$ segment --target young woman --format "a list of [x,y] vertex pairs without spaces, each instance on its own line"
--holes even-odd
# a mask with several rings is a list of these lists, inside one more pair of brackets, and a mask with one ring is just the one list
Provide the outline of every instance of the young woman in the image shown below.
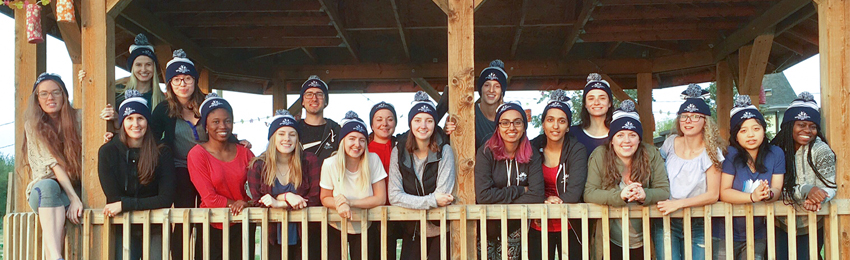
[[[98,169],[100,183],[107,200],[103,210],[104,216],[113,217],[122,212],[163,208],[171,208],[175,188],[174,177],[174,165],[170,150],[164,146],[158,146],[148,123],[150,112],[146,101],[137,90],[127,90],[124,95],[125,99],[119,107],[120,123],[118,131],[118,138],[114,138],[99,148]],[[142,254],[146,254],[152,259],[162,259],[162,225],[151,226],[150,234],[150,251],[143,253],[142,242],[144,236],[141,224],[134,224],[131,228],[130,259],[141,259]],[[113,244],[117,249],[123,246],[123,229],[117,227]],[[115,250],[116,259],[122,259],[124,250]]]
[[[642,142],[642,128],[639,116],[634,110],[635,106],[631,100],[624,100],[613,114],[609,132],[610,140],[594,150],[590,157],[588,167],[588,176],[584,194],[585,201],[591,203],[621,207],[631,204],[650,205],[670,197],[669,184],[664,163],[657,149],[650,144]],[[610,219],[610,242],[602,241],[610,244],[610,253],[611,259],[622,259],[624,246],[628,248],[630,259],[643,259],[643,231],[640,219],[633,219],[630,223],[629,230],[622,230],[622,222],[618,219]],[[622,241],[623,232],[628,232],[629,241]],[[597,225],[597,234],[601,233],[601,225]]]
[[[247,171],[254,154],[247,148],[232,141],[233,117],[233,110],[228,102],[214,93],[209,93],[200,107],[201,116],[200,125],[208,134],[208,141],[197,145],[191,149],[188,155],[188,167],[192,183],[199,193],[201,200],[200,208],[229,208],[232,214],[239,215],[244,208],[252,206],[252,202],[246,191]],[[221,247],[217,246],[222,244],[222,224],[211,224],[210,235],[210,244],[196,247],[196,256],[202,255],[201,249],[205,246],[211,247],[211,259],[222,259]],[[242,254],[242,232],[229,232],[230,248],[230,259],[240,258]],[[249,243],[248,255],[254,255],[254,243]],[[238,224],[230,224],[232,230],[241,230],[242,223]],[[249,232],[248,241],[254,241],[254,232]],[[197,237],[202,237],[200,228]],[[253,223],[248,229],[253,231]]]
[[571,135],[575,136],[578,141],[584,145],[588,156],[592,153],[595,148],[603,144],[607,139],[613,113],[613,97],[608,82],[602,79],[601,75],[596,73],[590,73],[587,78],[587,83],[584,89],[583,96],[583,105],[580,114],[581,124],[570,127]]
[[[321,189],[320,197],[323,205],[328,208],[336,210],[341,218],[352,219],[354,208],[369,209],[386,204],[386,188],[384,180],[387,176],[377,155],[368,153],[366,125],[353,111],[349,111],[342,121],[341,134],[342,138],[337,153],[324,161],[321,171],[320,185]],[[361,225],[349,222],[347,228],[349,259],[361,259],[361,243],[368,243],[369,258],[378,257],[379,240],[361,241],[360,232],[371,232],[367,230],[361,230]],[[327,245],[328,259],[336,259],[341,258],[341,251],[345,245],[341,244],[341,223],[333,222],[328,229],[328,241]],[[375,229],[373,225],[370,229]]]
[[[476,199],[478,204],[519,204],[542,203],[544,199],[544,183],[542,171],[542,159],[539,153],[534,152],[526,133],[528,123],[526,115],[523,109],[518,103],[507,102],[498,107],[496,117],[498,124],[498,129],[477,153],[475,167],[475,181]],[[479,245],[488,247],[488,259],[498,259],[502,257],[501,250],[508,250],[510,259],[520,259],[519,247],[520,243],[520,226],[527,224],[519,221],[508,221],[508,227],[501,227],[498,221],[491,221],[487,223],[488,245]],[[506,228],[509,234],[508,248],[501,248],[501,228]]]
[[[453,153],[446,136],[436,126],[435,118],[436,109],[426,93],[420,91],[415,94],[415,103],[408,114],[408,118],[410,130],[399,137],[399,145],[393,149],[391,158],[390,169],[389,199],[392,205],[412,209],[430,209],[449,205],[454,199],[452,193],[455,183],[455,171]],[[425,227],[421,227],[419,223],[406,222],[398,228],[403,229],[400,259],[415,259],[421,256],[420,230],[425,228],[427,237],[426,242],[428,259],[437,259],[441,258],[440,230],[439,223],[428,222]]]
[[[565,91],[561,90],[554,90],[550,96],[550,101],[544,109],[542,126],[544,133],[531,141],[535,153],[539,153],[543,159],[542,170],[545,188],[544,194],[546,199],[543,203],[550,204],[581,203],[587,175],[587,154],[584,145],[568,132],[572,118],[570,103]],[[554,259],[559,256],[562,248],[561,232],[569,232],[568,244],[570,248],[569,257],[573,259],[579,259],[582,255],[581,241],[578,233],[581,229],[580,221],[570,221],[568,226],[562,228],[560,220],[550,220],[548,224],[548,252],[549,259]],[[531,228],[529,232],[529,245],[542,245],[541,221],[532,221]],[[529,250],[529,259],[542,259],[541,250]]]
[[[801,207],[810,211],[820,211],[822,204],[830,200],[835,196],[836,188],[835,176],[836,164],[835,154],[829,146],[820,127],[821,116],[813,96],[807,92],[803,92],[791,104],[784,114],[781,129],[771,143],[783,149],[786,160],[784,180],[781,197],[785,203]],[[797,259],[809,259],[809,245],[808,220],[806,216],[797,217],[796,227],[797,233]],[[776,229],[776,246],[778,259],[788,259],[788,230],[786,218],[779,218]],[[818,221],[817,244],[817,252],[823,247],[823,221],[819,217]]]
[[[390,156],[397,143],[396,136],[393,136],[397,123],[397,117],[395,109],[393,105],[383,101],[374,105],[370,111],[370,124],[372,132],[368,137],[369,141],[368,146],[369,151],[376,154],[380,158],[385,172],[389,173]],[[386,234],[387,238],[387,252],[386,250],[387,259],[395,259],[398,257],[397,246],[398,240],[403,238],[402,236],[404,225],[398,222],[389,222],[387,228]],[[376,235],[380,235],[380,226],[376,229]],[[390,205],[389,200],[383,205]]]
[[[265,152],[252,160],[251,167],[248,172],[248,182],[254,205],[273,208],[281,208],[293,210],[299,210],[309,206],[320,206],[319,196],[320,192],[319,185],[320,166],[317,157],[312,153],[303,151],[299,138],[300,131],[296,119],[285,110],[279,110],[270,125],[268,135],[269,145]],[[288,238],[282,238],[277,232],[282,226],[272,227],[270,233],[269,249],[270,259],[281,259],[281,244],[284,240],[289,246],[289,254],[286,259],[300,259],[303,244],[299,240],[299,224],[288,224],[289,234]],[[319,252],[322,246],[320,236],[309,236],[308,246],[311,252]],[[315,223],[317,227],[310,229],[317,230],[322,227]]]
[[73,109],[68,99],[69,95],[64,83],[58,75],[43,72],[36,80],[26,109],[25,135],[21,153],[26,164],[22,174],[29,174],[32,180],[28,185],[26,192],[29,205],[39,216],[39,222],[43,231],[42,236],[46,259],[63,259],[64,229],[66,218],[75,224],[79,224],[83,209],[77,190],[80,186],[81,168],[81,144],[77,111]]
[[[766,124],[763,116],[756,107],[751,104],[750,97],[746,95],[739,95],[731,112],[730,146],[725,160],[722,165],[722,171],[720,189],[720,201],[735,204],[748,204],[762,201],[767,202],[773,202],[778,199],[783,185],[783,175],[785,171],[785,159],[783,151],[778,147],[768,144],[765,138],[765,128]],[[734,259],[745,259],[747,248],[746,236],[747,228],[745,217],[735,217],[733,221]],[[754,217],[754,247],[756,259],[764,259],[766,254],[766,219],[762,217]],[[723,221],[713,221],[714,245],[714,259],[726,259],[725,236],[725,227]]]
[[[723,152],[725,145],[719,135],[718,129],[711,116],[711,111],[704,98],[708,96],[709,92],[701,89],[697,84],[690,84],[687,89],[682,93],[685,99],[678,112],[678,119],[673,123],[677,132],[666,139],[660,150],[662,158],[664,158],[670,184],[670,198],[657,203],[658,209],[665,215],[672,213],[680,209],[711,204],[717,201],[719,197],[721,163],[724,161]],[[698,260],[705,259],[704,223],[701,217],[691,219],[691,245],[683,245],[684,238],[683,223],[681,219],[671,219],[672,253],[672,259],[678,260],[685,259],[684,252],[684,246],[692,247],[692,259]],[[655,247],[655,252],[659,259],[665,259],[663,252],[665,252],[663,223],[659,218],[652,222],[652,236]]]

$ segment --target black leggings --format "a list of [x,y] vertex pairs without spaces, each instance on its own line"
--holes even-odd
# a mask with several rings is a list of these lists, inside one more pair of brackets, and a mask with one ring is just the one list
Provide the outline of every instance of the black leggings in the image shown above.
[[[230,226],[229,239],[229,259],[242,259],[242,223],[236,224]],[[223,243],[223,233],[221,229],[210,227],[210,234],[209,245],[206,245],[209,249],[210,253],[210,259],[214,260],[223,259],[223,253],[222,249]],[[203,245],[203,229],[198,229],[195,251],[195,259],[203,259],[203,249],[205,245]],[[255,224],[249,224],[249,245],[248,252],[251,257],[255,256],[255,241],[256,233]]]
[[[321,230],[321,223],[312,222],[308,224],[308,230],[309,232],[307,241],[308,253],[308,259],[315,260],[321,259],[321,252],[323,249],[321,242],[321,235],[317,232]],[[290,232],[298,232],[299,236],[299,239],[295,245],[289,245],[287,259],[291,259],[302,260],[302,248],[304,245],[304,239],[300,236],[301,232],[301,227],[299,223],[297,230],[290,230]],[[267,243],[269,247],[269,259],[282,259],[281,256],[282,252],[280,243]],[[391,260],[395,258],[387,258]]]
[[[329,225],[327,228],[327,235],[328,241],[326,249],[328,253],[328,259],[341,259],[341,251],[342,247],[341,240],[341,231]],[[368,230],[363,232],[369,232],[369,241],[367,241],[367,260],[380,259],[380,239],[377,226],[378,225],[372,224]],[[361,249],[362,247],[361,234],[348,234],[349,259],[354,260],[361,260]]]
[[[174,208],[196,208],[200,202],[198,193],[189,176],[188,168],[179,167],[174,170],[176,189],[174,195]],[[183,224],[175,224],[171,234],[171,251],[172,259],[183,259]],[[202,256],[196,256],[199,260]]]
[[[401,254],[400,259],[421,259],[421,238],[419,233],[413,235],[406,235],[402,237]],[[440,236],[426,238],[427,259],[441,259],[441,249]],[[451,259],[451,236],[447,232],[446,237],[446,244],[445,244],[447,251],[447,259]]]
[[[580,230],[580,226],[572,225],[573,229],[568,229],[563,227],[561,232],[548,232],[548,259],[552,260],[561,258],[562,242],[562,232],[568,232],[568,237],[569,259],[582,259],[582,250],[583,250],[581,242],[575,230]],[[542,236],[541,238],[542,232],[533,228],[531,228],[528,233],[529,259],[535,260],[542,259]]]

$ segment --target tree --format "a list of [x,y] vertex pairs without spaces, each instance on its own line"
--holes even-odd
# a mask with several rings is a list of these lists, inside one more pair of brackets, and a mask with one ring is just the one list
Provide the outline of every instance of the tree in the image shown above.
[[[572,120],[571,125],[577,125],[581,123],[580,114],[583,103],[582,96],[583,98],[583,90],[576,90],[574,91],[566,91],[571,103]],[[531,122],[532,126],[540,128],[540,134],[544,134],[541,126],[542,124],[542,110],[540,114],[532,115]],[[541,91],[541,97],[536,99],[537,104],[545,103],[549,103],[549,95],[551,94],[551,90],[549,91]],[[637,97],[637,89],[626,89],[625,92],[635,101]],[[619,106],[620,101],[615,99],[614,106],[610,109],[614,109]]]

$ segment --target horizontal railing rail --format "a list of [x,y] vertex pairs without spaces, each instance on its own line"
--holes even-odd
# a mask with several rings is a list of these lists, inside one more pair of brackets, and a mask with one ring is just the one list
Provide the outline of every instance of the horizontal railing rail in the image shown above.
[[[329,222],[341,222],[341,233],[346,235],[348,221],[366,230],[370,222],[381,227],[381,252],[386,252],[386,228],[389,221],[417,221],[424,225],[428,221],[440,221],[441,259],[446,259],[450,249],[445,247],[448,236],[449,223],[456,223],[459,228],[454,240],[469,237],[466,222],[477,221],[480,245],[487,245],[487,220],[498,220],[506,228],[508,220],[519,220],[525,224],[534,219],[546,223],[550,220],[560,219],[563,227],[571,220],[581,222],[581,241],[590,241],[593,230],[589,230],[589,223],[597,221],[601,227],[601,241],[610,241],[610,219],[640,219],[643,229],[644,257],[649,260],[653,254],[650,244],[650,219],[661,219],[663,224],[665,252],[654,252],[669,259],[671,255],[670,219],[683,219],[684,245],[690,245],[692,240],[691,229],[693,218],[703,218],[706,259],[712,259],[712,218],[722,218],[725,224],[725,242],[728,258],[732,258],[732,217],[745,217],[747,225],[747,247],[749,259],[753,257],[753,217],[766,217],[767,231],[768,260],[776,257],[774,221],[789,216],[807,216],[809,234],[817,234],[818,218],[825,220],[825,254],[838,257],[839,241],[837,224],[839,215],[850,215],[850,199],[835,199],[816,212],[807,211],[786,205],[781,202],[734,205],[722,202],[700,207],[686,208],[665,216],[654,206],[612,207],[594,204],[560,204],[455,205],[429,210],[414,210],[388,206],[365,210],[353,210],[352,220],[341,220],[336,212],[323,207],[312,207],[295,211],[261,208],[245,208],[240,215],[232,215],[229,209],[176,208],[126,212],[113,217],[104,216],[101,209],[89,209],[83,212],[81,259],[91,259],[97,255],[101,259],[110,259],[116,250],[124,250],[125,259],[129,258],[131,224],[141,224],[143,229],[143,252],[149,252],[152,225],[192,224],[183,226],[183,237],[190,237],[192,225],[204,231],[202,236],[195,241],[204,247],[204,260],[209,256],[211,223],[250,223],[261,229],[258,251],[262,260],[268,259],[267,244],[270,225],[280,223],[294,223],[301,226],[300,234],[303,245],[301,254],[304,260],[318,252],[309,252],[306,243],[309,236],[321,236],[322,245],[327,245],[327,230]],[[41,259],[41,234],[36,213],[12,213],[4,216],[4,259]],[[230,242],[227,235],[231,232],[242,232],[242,259],[254,259],[248,253],[248,245],[255,242],[247,240],[251,225],[241,225],[241,230],[230,230],[230,225],[222,225],[223,249],[226,260]],[[529,225],[521,225],[521,257],[526,260],[529,250],[542,250],[543,258],[548,260],[548,236],[541,236],[541,248],[531,248],[527,241]],[[123,246],[119,249],[115,249],[108,244],[100,245],[99,251],[91,244],[95,235],[105,244],[115,239],[110,229],[123,228]],[[171,228],[162,228],[162,258],[168,260]],[[793,260],[796,255],[796,228],[789,228],[788,252]],[[461,243],[457,252],[464,260],[468,250],[480,250],[478,256],[486,255],[487,248],[468,248],[468,243]],[[818,253],[816,236],[809,236],[809,255],[816,260]],[[567,259],[570,249],[567,243],[567,232],[562,232],[561,259]],[[426,229],[420,229],[422,259],[426,259]],[[601,250],[603,259],[610,259],[609,243],[602,243],[596,247]],[[583,259],[591,259],[590,243],[582,243]],[[503,228],[500,235],[503,249],[507,247],[508,231]],[[288,225],[281,225],[281,238],[299,230],[289,230]],[[308,229],[308,223],[321,223],[321,233]],[[691,259],[690,246],[684,246],[684,258]],[[796,227],[796,218],[787,218],[788,227]],[[623,232],[622,244],[629,244],[628,232]],[[622,221],[622,230],[629,230],[630,221]],[[183,259],[189,259],[192,250],[184,250]],[[289,247],[281,245],[282,255],[286,257]],[[368,231],[360,234],[362,241],[368,241]],[[362,243],[362,255],[367,255],[367,243]],[[190,248],[191,239],[184,239],[184,248]],[[539,225],[543,234],[547,233],[548,225]],[[624,247],[623,258],[628,259],[628,247]],[[327,259],[326,250],[322,250],[320,259]],[[502,258],[507,259],[508,250],[502,250]],[[341,239],[345,245],[349,236],[342,235]],[[346,250],[342,250],[343,259],[347,259]],[[143,260],[150,256],[145,254]]]

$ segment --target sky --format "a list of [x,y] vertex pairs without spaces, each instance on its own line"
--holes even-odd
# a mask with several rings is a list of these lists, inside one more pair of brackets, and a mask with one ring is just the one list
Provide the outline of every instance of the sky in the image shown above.
[[[14,20],[4,15],[0,15],[0,78],[0,111],[7,111],[0,114],[0,154],[9,155],[14,153],[14,111],[15,107],[14,98]],[[234,107],[234,132],[241,139],[246,139],[252,143],[254,153],[259,154],[265,150],[268,142],[266,138],[268,130],[266,123],[270,121],[267,117],[271,116],[272,104],[272,96],[224,91],[222,96]],[[344,94],[331,94],[324,116],[338,122],[348,110],[354,111],[368,123],[369,110],[375,104],[381,101],[386,101],[394,105],[399,117],[396,133],[401,133],[408,130],[406,115],[412,104],[414,93],[348,93]],[[816,55],[784,71],[796,94],[807,90],[814,95],[816,100],[820,100],[819,56]],[[47,71],[61,76],[66,83],[77,77],[72,75],[72,65],[64,44],[51,36],[47,36]],[[653,91],[654,101],[652,106],[657,123],[673,116],[682,102],[679,96],[686,86],[678,86]],[[546,103],[537,103],[541,95],[539,91],[508,91],[505,101],[520,101],[523,107],[532,110],[532,114],[540,114]],[[130,73],[116,67],[116,79],[126,77]],[[297,100],[298,95],[288,95],[287,99],[291,104]],[[530,127],[529,131],[533,137],[540,130]],[[709,83],[699,83],[703,88],[707,88]],[[329,88],[335,88],[332,81]]]

